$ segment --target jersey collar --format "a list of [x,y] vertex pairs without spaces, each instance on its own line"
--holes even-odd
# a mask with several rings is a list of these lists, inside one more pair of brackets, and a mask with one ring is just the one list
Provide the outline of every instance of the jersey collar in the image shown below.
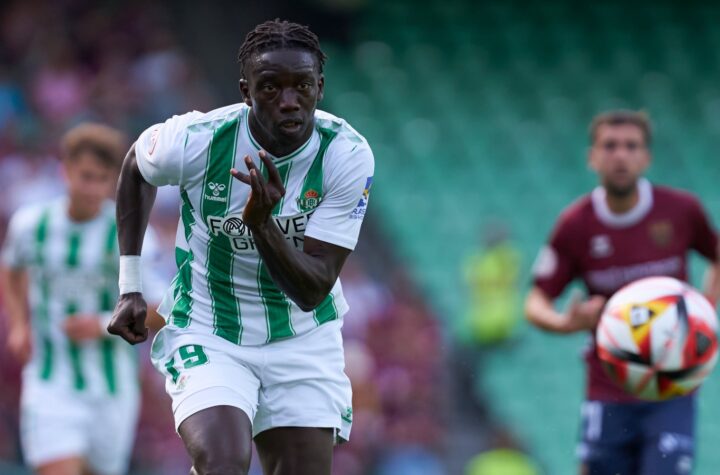
[[[314,128],[313,132],[308,140],[294,151],[282,157],[276,157],[268,152],[266,152],[276,166],[301,155],[304,151],[313,149],[309,146],[318,140],[319,140],[319,135],[316,128]],[[254,137],[253,137],[249,127],[249,115],[250,107],[245,108],[244,121],[245,124],[244,129],[249,142],[259,152],[262,148]]]
[[653,203],[653,199],[652,186],[647,179],[642,178],[637,182],[639,197],[637,204],[631,209],[624,213],[614,213],[609,207],[606,199],[607,193],[604,187],[599,186],[594,189],[591,196],[594,211],[598,219],[605,225],[616,228],[626,228],[638,223],[648,214],[652,207]]

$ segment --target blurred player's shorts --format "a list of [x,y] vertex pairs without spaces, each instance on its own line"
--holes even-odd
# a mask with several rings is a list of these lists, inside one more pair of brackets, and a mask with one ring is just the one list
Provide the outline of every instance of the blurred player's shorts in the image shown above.
[[131,455],[139,410],[139,394],[136,388],[113,395],[98,395],[62,387],[41,381],[25,382],[23,386],[20,417],[22,450],[27,464],[36,467],[55,461],[78,456],[84,458],[93,472],[99,475],[117,475],[126,473]]

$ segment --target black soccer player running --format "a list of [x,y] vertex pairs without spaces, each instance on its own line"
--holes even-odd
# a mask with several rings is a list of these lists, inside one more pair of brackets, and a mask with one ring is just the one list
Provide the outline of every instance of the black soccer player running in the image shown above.
[[323,95],[325,58],[315,34],[305,27],[277,19],[257,26],[246,38],[240,50],[240,90],[245,101],[206,113],[190,112],[146,129],[131,149],[123,165],[118,192],[118,228],[121,255],[120,296],[109,330],[133,344],[145,340],[145,302],[137,284],[141,243],[157,186],[177,185],[182,200],[181,221],[176,244],[178,273],[159,311],[168,323],[153,341],[153,364],[166,376],[166,389],[172,397],[176,426],[193,461],[193,474],[247,474],[253,437],[265,474],[330,474],[334,441],[348,438],[352,419],[350,383],[344,372],[341,324],[347,305],[337,276],[355,244],[367,205],[375,163],[367,141],[343,120],[315,109]]

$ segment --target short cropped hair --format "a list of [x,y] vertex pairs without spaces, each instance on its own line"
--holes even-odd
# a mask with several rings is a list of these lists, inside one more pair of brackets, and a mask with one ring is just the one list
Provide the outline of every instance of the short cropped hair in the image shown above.
[[286,49],[298,49],[307,51],[315,55],[316,63],[321,74],[327,57],[321,49],[317,35],[306,26],[284,20],[276,19],[258,25],[247,34],[238,54],[238,60],[240,64],[242,77],[246,79],[245,70],[248,62],[253,55],[262,52]]
[[61,138],[61,159],[70,161],[76,159],[84,153],[89,152],[101,163],[106,166],[117,169],[121,167],[124,157],[128,149],[127,138],[122,132],[108,126],[96,123],[83,123],[72,128]]
[[651,122],[648,114],[643,111],[621,110],[612,110],[596,115],[592,120],[589,131],[591,145],[594,144],[597,137],[598,128],[602,125],[623,125],[627,124],[634,125],[640,128],[643,133],[645,145],[649,146],[652,138],[652,131]]

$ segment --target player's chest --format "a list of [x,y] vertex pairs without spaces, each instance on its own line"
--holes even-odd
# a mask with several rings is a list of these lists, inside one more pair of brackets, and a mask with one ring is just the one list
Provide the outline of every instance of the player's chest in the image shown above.
[[78,230],[63,228],[50,233],[45,243],[33,243],[30,272],[38,281],[51,283],[54,292],[59,292],[66,295],[80,295],[90,292],[94,292],[115,284],[117,272],[117,247],[114,242],[110,242],[105,229],[86,229]]
[[661,215],[654,217],[650,217],[637,224],[627,228],[614,228],[603,226],[588,226],[585,235],[576,244],[580,262],[585,269],[594,269],[648,262],[656,262],[676,258],[684,258],[691,244],[691,237],[688,226],[671,217]]
[[[213,245],[223,247],[236,253],[255,253],[256,248],[252,233],[243,220],[243,212],[253,198],[250,186],[232,177],[222,183],[205,178],[204,182],[190,190],[189,195],[195,218],[202,223],[201,228]],[[277,169],[285,191],[284,196],[272,207],[271,218],[282,235],[294,247],[302,249],[306,229],[314,212],[325,198],[325,189],[322,172],[317,174],[307,156],[299,159],[279,163]],[[260,167],[266,180],[268,175],[267,170]]]

